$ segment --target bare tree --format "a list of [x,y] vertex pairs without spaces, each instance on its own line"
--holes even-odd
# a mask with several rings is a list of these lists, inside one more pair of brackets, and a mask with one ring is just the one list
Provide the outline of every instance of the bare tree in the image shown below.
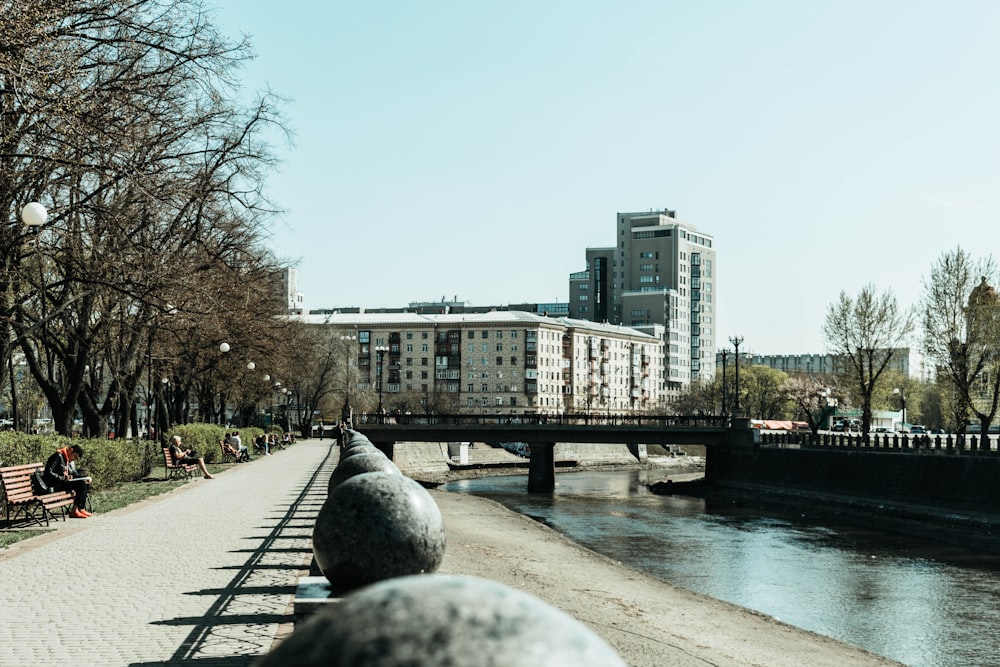
[[835,412],[836,408],[843,399],[825,378],[819,378],[806,375],[790,377],[785,383],[784,390],[789,400],[795,405],[799,412],[798,416],[805,420],[813,434],[816,435],[826,419]]
[[870,430],[872,414],[872,398],[880,379],[886,371],[893,355],[912,332],[914,327],[912,314],[900,308],[891,290],[879,293],[873,285],[866,285],[854,299],[842,291],[839,299],[828,308],[823,330],[829,350],[845,361],[845,378],[858,393],[862,410],[862,434],[867,435]]
[[924,352],[937,368],[938,382],[947,384],[953,390],[952,415],[959,433],[964,435],[970,416],[975,415],[981,423],[981,433],[988,433],[990,424],[995,419],[1000,401],[1000,352],[997,342],[1000,331],[1000,309],[996,292],[986,281],[996,279],[998,266],[991,257],[976,260],[960,248],[942,254],[932,267],[930,275],[924,282],[923,308]]
[[[109,418],[121,427],[134,419],[136,394],[150,362],[159,355],[154,349],[167,307],[174,303],[194,329],[203,328],[202,340],[236,335],[238,319],[275,314],[270,300],[256,299],[254,284],[278,266],[264,245],[264,223],[274,211],[262,194],[263,176],[273,163],[264,136],[279,125],[271,96],[246,109],[235,103],[233,75],[239,63],[252,55],[247,44],[222,39],[197,0],[77,0],[72,2],[0,0],[0,185],[0,209],[11,218],[26,200],[40,200],[53,211],[51,224],[32,241],[5,225],[0,236],[0,286],[8,296],[0,311],[23,350],[28,367],[47,398],[58,430],[68,434],[76,408],[98,432]],[[10,358],[10,336],[4,336],[0,351]]]

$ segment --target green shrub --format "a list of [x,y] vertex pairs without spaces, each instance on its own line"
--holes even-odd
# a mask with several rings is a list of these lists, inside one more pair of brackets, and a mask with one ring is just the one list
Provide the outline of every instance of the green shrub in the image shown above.
[[11,431],[0,433],[0,461],[3,466],[19,465],[33,463],[44,463],[56,450],[78,443],[84,450],[84,456],[78,465],[92,477],[92,485],[95,490],[110,487],[122,482],[138,480],[149,474],[151,462],[150,444],[146,441],[71,438],[55,435],[33,435]]
[[[169,431],[163,446],[168,446],[170,438],[174,435],[180,435],[182,439],[182,446],[187,449],[194,449],[203,457],[206,463],[217,463],[221,461],[221,453],[220,442],[227,432],[238,431],[243,445],[247,447],[252,453],[252,439],[264,432],[261,428],[253,427],[229,429],[213,424],[198,423],[194,424],[178,425]],[[158,453],[162,458],[162,453]]]
[[[227,430],[219,425],[199,423],[175,426],[163,441],[151,440],[85,438],[72,438],[56,435],[32,435],[14,431],[0,432],[0,467],[36,463],[44,464],[48,457],[58,449],[78,443],[84,450],[84,457],[78,465],[92,477],[93,490],[111,489],[119,483],[138,481],[150,476],[155,468],[163,466],[162,446],[169,445],[170,435],[181,435],[184,447],[198,451],[208,464],[221,462],[220,442]],[[243,444],[252,451],[252,439],[263,432],[259,427],[238,428]]]

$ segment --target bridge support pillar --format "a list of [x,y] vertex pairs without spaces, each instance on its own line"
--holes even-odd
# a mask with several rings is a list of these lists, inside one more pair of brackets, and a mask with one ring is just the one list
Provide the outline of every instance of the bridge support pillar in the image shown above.
[[647,450],[647,446],[644,444],[628,444],[627,446],[630,453],[641,463],[647,463],[648,459]]
[[528,482],[528,493],[551,493],[555,487],[554,443],[531,443]]
[[394,441],[383,442],[377,441],[372,441],[372,444],[384,454],[390,461],[393,460],[394,450]]

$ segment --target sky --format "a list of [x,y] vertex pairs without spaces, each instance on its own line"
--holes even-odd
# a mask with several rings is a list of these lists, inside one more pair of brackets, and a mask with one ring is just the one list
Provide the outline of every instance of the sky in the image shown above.
[[233,38],[248,35],[258,56],[238,73],[248,97],[268,89],[285,100],[282,110],[294,142],[274,144],[281,164],[265,189],[284,212],[270,240],[277,255],[295,262],[306,308],[401,306],[414,301],[460,300],[476,305],[568,301],[568,274],[585,269],[585,248],[614,245],[616,213],[667,208],[715,239],[718,348],[742,335],[741,351],[763,354],[824,353],[823,319],[842,291],[853,297],[867,284],[894,294],[902,307],[918,307],[930,269],[943,252],[960,247],[980,258],[993,252],[1000,190],[1000,3],[993,0],[684,1],[594,0],[341,1],[206,0],[221,31]]

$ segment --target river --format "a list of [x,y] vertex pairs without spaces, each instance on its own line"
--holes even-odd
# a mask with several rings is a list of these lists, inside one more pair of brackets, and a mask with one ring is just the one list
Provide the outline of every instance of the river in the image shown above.
[[559,473],[554,494],[526,494],[526,476],[471,479],[449,483],[442,489],[489,497],[516,511],[538,519],[582,545],[673,584],[773,616],[781,621],[847,642],[915,667],[1000,666],[1000,557],[893,534],[840,525],[815,525],[797,521],[795,516],[753,513],[733,506],[716,507],[699,498],[655,495],[648,491],[646,483],[664,477],[655,471],[640,471]]

